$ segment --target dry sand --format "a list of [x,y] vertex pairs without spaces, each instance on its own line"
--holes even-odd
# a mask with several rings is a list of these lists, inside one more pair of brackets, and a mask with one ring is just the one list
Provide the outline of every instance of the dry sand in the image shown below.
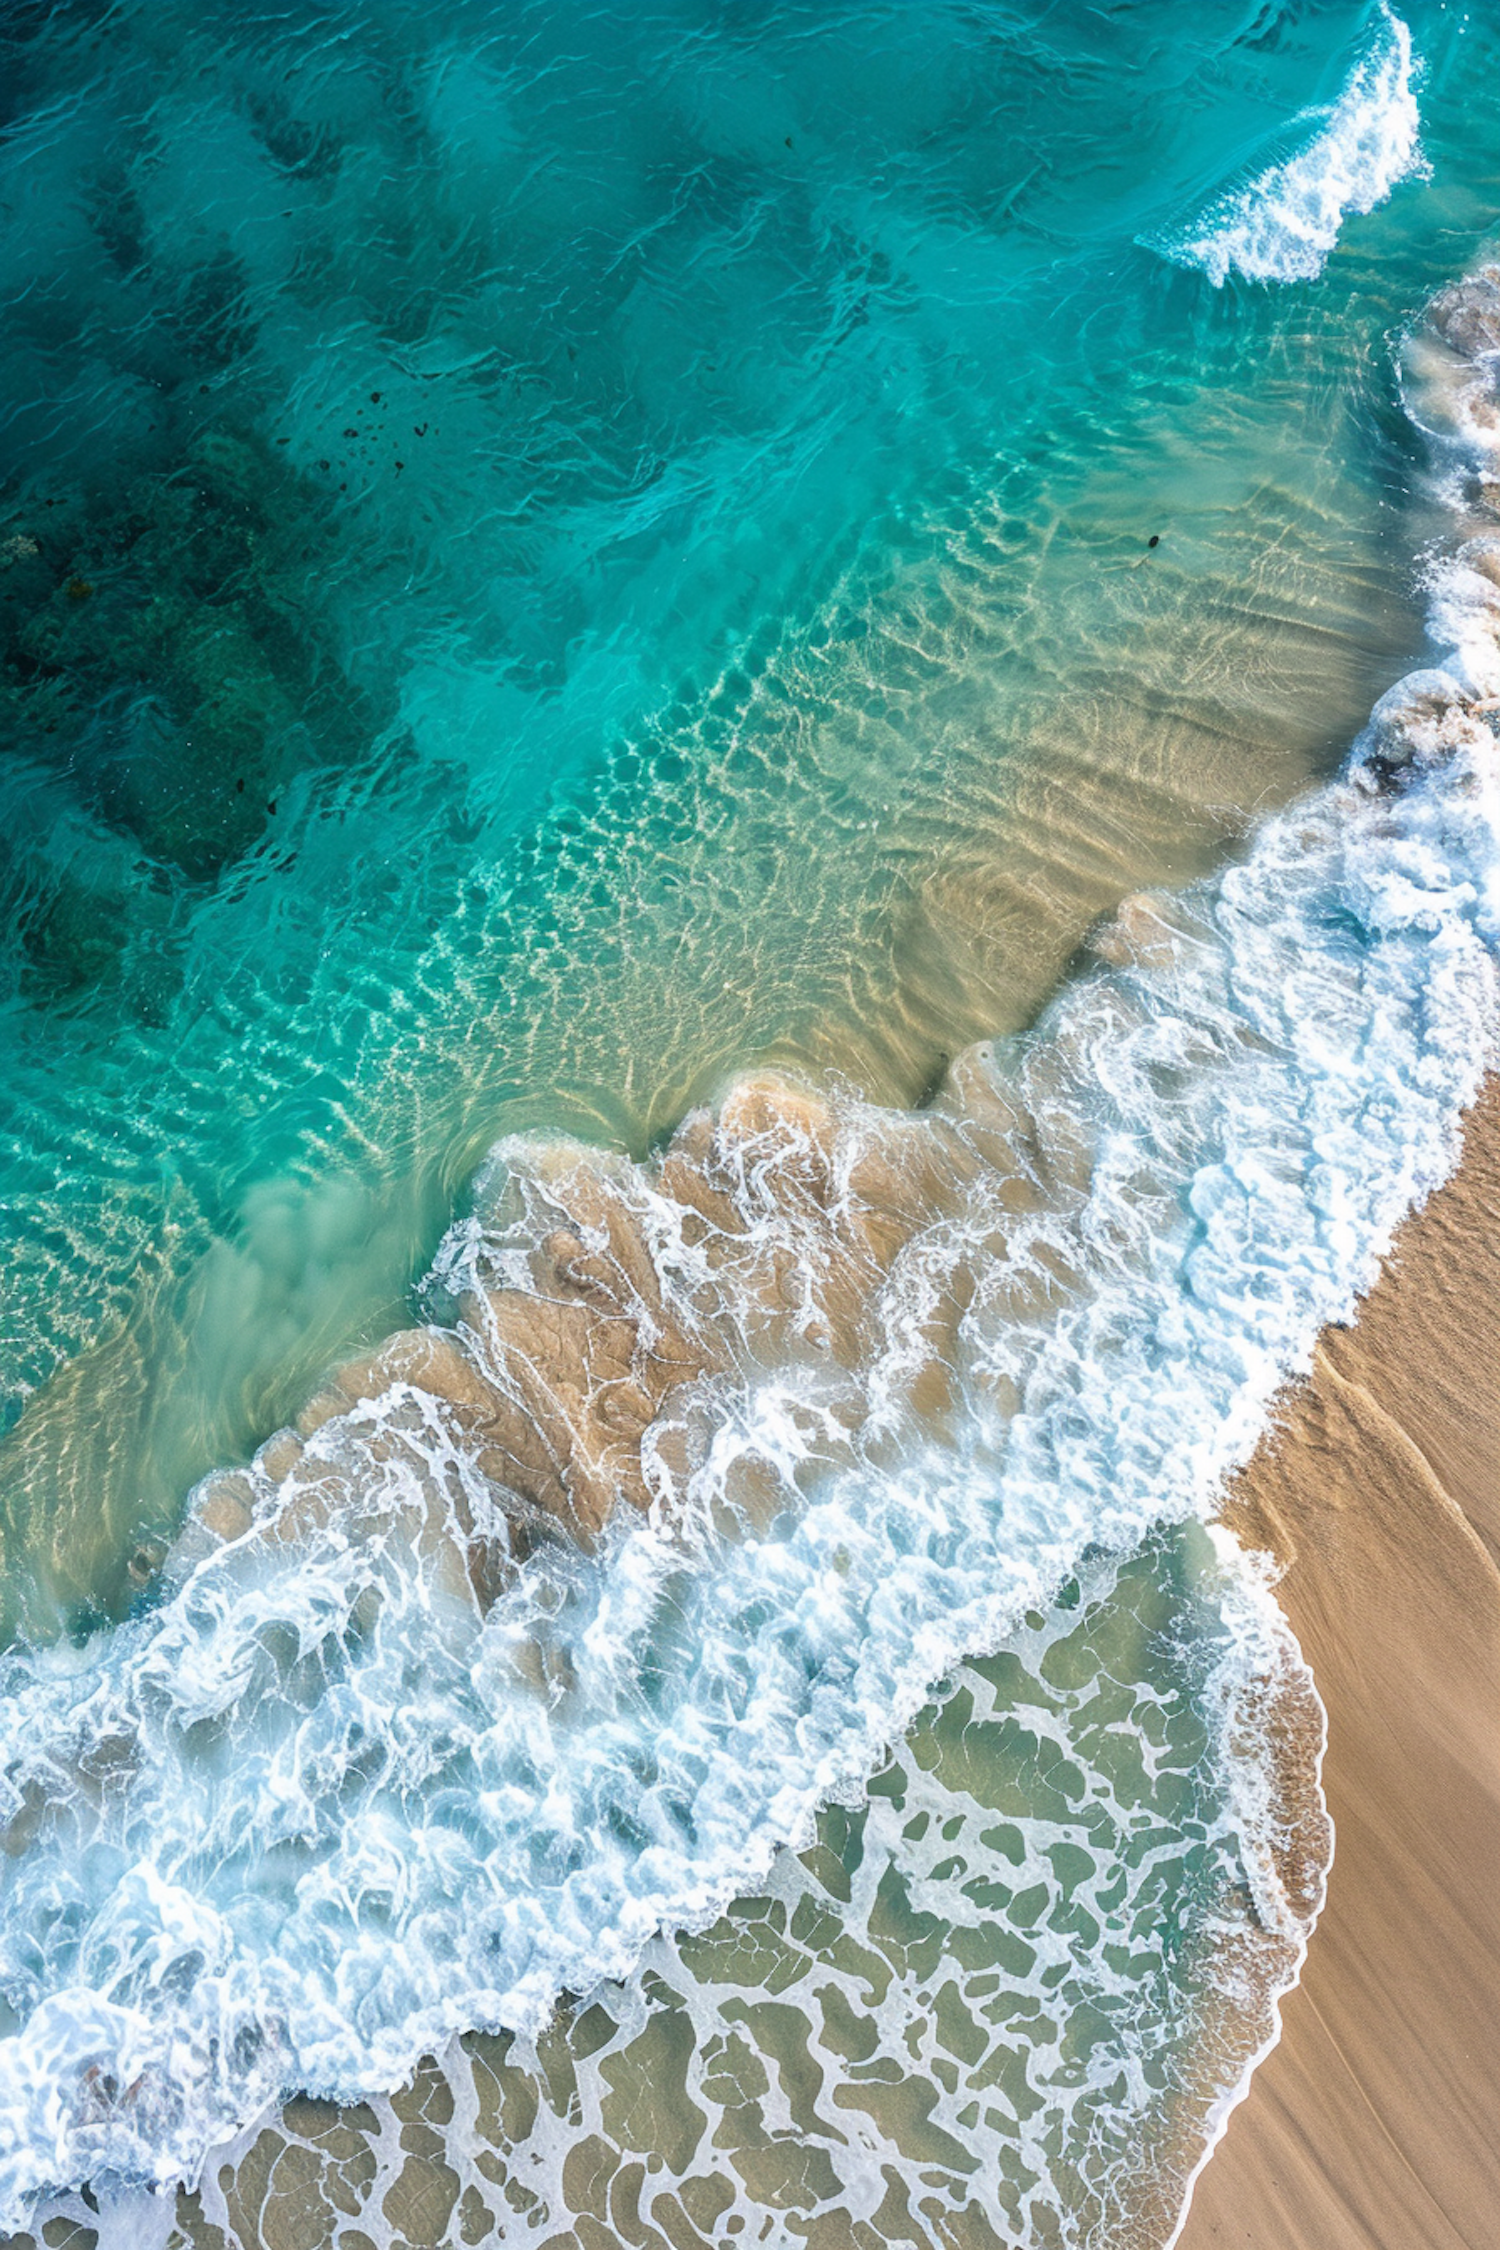
[[1325,1782],[1337,1838],[1327,1904],[1299,1985],[1284,2004],[1283,2033],[1198,2184],[1180,2250],[1489,2250],[1500,2241],[1500,1081],[1493,1081],[1470,1118],[1461,1172],[1406,1228],[1355,1329],[1325,1335],[1314,1375],[1239,1483],[1229,1513],[1241,1535],[1274,1549],[1286,1567],[1279,1594],[1318,1679],[1330,1720]]

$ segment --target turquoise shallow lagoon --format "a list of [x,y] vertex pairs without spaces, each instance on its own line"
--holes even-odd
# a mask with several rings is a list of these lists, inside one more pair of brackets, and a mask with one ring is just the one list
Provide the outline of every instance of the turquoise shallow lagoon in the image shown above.
[[[459,2205],[516,2240],[1162,2241],[1222,2103],[1273,2026],[1322,1878],[1310,1689],[1252,1575],[1197,1530],[1142,1535],[1203,1510],[1313,1329],[1357,1288],[1388,1226],[1437,1173],[1488,1021],[1458,814],[1398,843],[1445,903],[1415,919],[1327,810],[1263,848],[1255,824],[1335,775],[1377,700],[1422,657],[1428,559],[1454,518],[1397,374],[1401,338],[1495,227],[1497,27],[1450,7],[846,5],[186,7],[66,1],[4,18],[0,341],[0,1608],[7,1638],[6,1880],[0,1887],[0,2217],[92,2176],[130,2242],[192,2224],[273,2240],[271,2158],[185,2216],[165,2190],[283,2093],[378,2105],[303,2119],[284,2147],[354,2136],[285,2177],[304,2241],[439,2241]],[[735,1332],[661,1462],[648,1538],[507,1553],[505,1590],[463,1615],[357,1411],[333,1511],[228,1564],[176,1544],[200,1478],[251,1457],[350,1358],[535,1271],[564,1135],[658,1216],[679,1121],[757,1069],[831,1100],[849,1147],[932,1117],[944,1184],[858,1283],[881,1312],[825,1348],[804,1320],[752,1338],[731,1281],[671,1267],[684,1333]],[[436,2235],[413,2230],[392,2093],[424,2048],[471,2030],[524,2048],[453,2064],[427,2126],[455,2183]],[[1080,950],[1124,898],[1245,868],[1183,909],[1194,964]],[[1034,1151],[1049,1235],[1023,1308],[987,1210]],[[1019,1762],[1011,1710],[1082,1600],[1098,1631]],[[797,1942],[743,1980],[717,1913],[761,1882]],[[903,1372],[920,1280],[954,1305],[939,1387]],[[893,2092],[823,2165],[784,2163],[908,2068],[940,2104]],[[994,1038],[1005,1157],[949,1064]],[[776,1161],[736,1173],[736,1227],[781,1226]],[[651,2039],[670,2048],[703,2142],[663,2122]],[[1225,1653],[1281,1680],[1280,1720],[1244,1715]],[[708,1478],[731,1452],[776,1487],[761,1513]],[[998,1696],[970,1773],[952,1698]],[[607,2182],[638,2164],[671,2186],[672,2218]],[[468,1538],[502,1475],[478,1455],[460,1507]],[[255,1471],[255,1522],[292,1522],[277,1478]],[[819,1254],[793,1226],[777,1286]]]

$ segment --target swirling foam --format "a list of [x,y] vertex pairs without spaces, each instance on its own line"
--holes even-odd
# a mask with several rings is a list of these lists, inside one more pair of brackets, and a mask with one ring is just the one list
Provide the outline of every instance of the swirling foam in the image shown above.
[[[438,1265],[460,1317],[344,1387],[241,1486],[254,1508],[225,1545],[186,1550],[157,1610],[88,1645],[8,1658],[0,1714],[9,1874],[0,1905],[0,1975],[15,2027],[0,2046],[0,2211],[68,2179],[173,2179],[285,2084],[346,2095],[388,2087],[457,2028],[543,2025],[559,1993],[627,1975],[658,1928],[703,1925],[863,1776],[945,1669],[1002,1639],[1096,1548],[1127,1552],[1154,1523],[1202,1514],[1327,1321],[1349,1316],[1399,1221],[1452,1167],[1460,1117],[1495,1049],[1500,898],[1500,751],[1458,678],[1474,649],[1387,697],[1341,780],[1261,829],[1242,863],[1179,896],[1132,900],[1099,942],[1100,966],[1062,992],[1034,1031],[963,1057],[931,1111],[912,1118],[751,1084],[645,1168],[575,1150],[509,1143]],[[679,1337],[677,1388],[629,1398],[651,1510],[616,1510],[592,1556],[509,1509],[496,1473],[515,1421],[484,1421],[519,1366],[553,1382],[558,1431],[596,1430],[574,1366],[526,1338],[569,1301],[617,1338],[622,1273],[588,1207],[646,1246],[632,1334]],[[514,1522],[530,1522],[530,1552],[506,1547]],[[1464,631],[1488,611],[1471,586]]]
[[[291,2102],[205,2177],[194,2239],[217,2227],[233,2242],[294,2238],[336,2250],[490,2234],[594,2239],[589,2221],[671,2242],[910,2238],[999,2250],[1001,2243],[1164,2242],[1196,2159],[1275,2026],[1275,1998],[1294,1976],[1321,1893],[1331,1834],[1316,1784],[1323,1715],[1305,1665],[1259,1568],[1225,1533],[1192,1527],[1153,1539],[1124,1565],[1096,1560],[1047,1616],[1032,1616],[996,1657],[964,1666],[854,1803],[825,1809],[808,1852],[778,1858],[764,1897],[742,1899],[710,1932],[653,1939],[634,1977],[566,2010],[538,2041],[466,2038],[397,2095],[342,2111]],[[141,2250],[139,2201],[92,2212],[74,2197],[54,2212],[99,2232],[102,2250]]]
[[1310,112],[1305,122],[1320,120],[1317,132],[1295,154],[1223,194],[1181,232],[1151,244],[1175,262],[1201,270],[1219,288],[1233,271],[1250,280],[1274,282],[1315,279],[1323,270],[1348,216],[1368,213],[1385,201],[1400,180],[1424,171],[1411,35],[1401,18],[1386,9],[1370,47],[1354,67],[1336,102],[1324,112]]
[[[4,1980],[19,2026],[0,2052],[0,2164],[8,2213],[39,2187],[87,2172],[170,2178],[282,2083],[345,2093],[391,2085],[449,2031],[474,2022],[536,2028],[560,1991],[626,1972],[656,1927],[703,1921],[805,1832],[820,1801],[857,1781],[936,1675],[1047,1595],[1092,1544],[1126,1548],[1160,1516],[1198,1512],[1255,1439],[1273,1394],[1328,1320],[1348,1315],[1399,1219],[1451,1166],[1458,1117],[1492,1048],[1500,903],[1500,788],[1492,739],[1478,727],[1386,797],[1360,771],[1263,831],[1243,864],[1135,929],[1134,957],[1065,991],[1036,1034],[994,1055],[992,1083],[1022,1090],[1050,1197],[1007,1261],[991,1252],[1003,1174],[926,1251],[940,1260],[959,1233],[984,1257],[959,1339],[965,1406],[952,1440],[864,1448],[822,1476],[770,1537],[693,1553],[664,1521],[613,1532],[598,1558],[539,1549],[479,1620],[377,1524],[410,1475],[397,1444],[356,1540],[336,1517],[286,1547],[247,1537],[205,1561],[162,1609],[88,1648],[12,1659],[3,1710],[12,1860],[3,1906]],[[828,1404],[796,1373],[744,1389],[721,1426],[721,1450],[806,1467]],[[1011,1312],[1015,1262],[1050,1275],[1051,1305]],[[529,1685],[510,1659],[519,1644],[546,1647],[553,1694]],[[923,1300],[896,1275],[888,1310],[900,1344]]]

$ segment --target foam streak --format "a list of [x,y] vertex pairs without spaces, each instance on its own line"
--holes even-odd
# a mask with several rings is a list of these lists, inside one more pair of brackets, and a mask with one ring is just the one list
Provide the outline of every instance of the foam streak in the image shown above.
[[1386,8],[1371,47],[1355,66],[1336,102],[1320,118],[1317,131],[1295,154],[1225,193],[1179,235],[1166,237],[1155,245],[1176,262],[1202,270],[1217,288],[1234,272],[1252,281],[1282,282],[1317,279],[1336,245],[1346,217],[1368,213],[1386,200],[1398,182],[1424,170],[1411,38],[1406,24]]
[[[963,1055],[931,1110],[908,1117],[763,1078],[744,1081],[644,1167],[569,1144],[512,1141],[498,1150],[434,1274],[434,1320],[351,1369],[246,1471],[205,1489],[158,1609],[89,1645],[9,1658],[0,1703],[8,1880],[0,1901],[0,1977],[15,2029],[0,2045],[0,2218],[59,2181],[191,2175],[206,2148],[286,2084],[345,2095],[392,2086],[455,2029],[543,2026],[560,1992],[627,1975],[659,1928],[703,1926],[862,1778],[949,1666],[1001,1639],[1099,1547],[1125,1553],[1157,1522],[1205,1514],[1327,1322],[1349,1316],[1404,1214],[1445,1176],[1496,1036],[1500,910],[1500,759],[1486,701],[1500,635],[1497,550],[1471,539],[1434,624],[1461,614],[1464,646],[1384,699],[1341,779],[1261,829],[1242,863],[1182,894],[1130,900],[1034,1031]],[[1486,274],[1436,305],[1428,353],[1408,369],[1414,406],[1461,394],[1471,433],[1494,386],[1500,281]]]

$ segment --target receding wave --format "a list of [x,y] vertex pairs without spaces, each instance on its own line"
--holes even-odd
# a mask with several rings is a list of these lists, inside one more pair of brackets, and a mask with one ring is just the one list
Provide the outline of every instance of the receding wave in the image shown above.
[[1412,43],[1407,25],[1386,8],[1367,52],[1358,60],[1336,102],[1325,112],[1308,116],[1318,128],[1297,152],[1226,192],[1180,232],[1157,239],[1152,245],[1176,262],[1201,269],[1218,288],[1235,272],[1249,280],[1279,282],[1316,278],[1322,271],[1348,216],[1368,213],[1386,200],[1398,182],[1423,169]]
[[[537,2239],[712,2241],[928,2239],[994,2250],[1013,2243],[1164,2242],[1192,2171],[1256,2051],[1274,2036],[1276,1995],[1292,1977],[1321,1894],[1330,1836],[1317,1784],[1322,1709],[1271,1591],[1226,1534],[1191,1526],[1155,1538],[1123,1564],[1098,1559],[990,1658],[963,1665],[858,1797],[823,1809],[807,1851],[779,1856],[767,1886],[700,1934],[652,1939],[634,1976],[567,2007],[535,2040],[467,2036],[399,2093],[335,2110],[303,2099],[285,2104],[204,2178],[189,2236],[387,2246],[524,2229]],[[77,2198],[55,2213],[99,2232],[104,2250],[132,2250],[128,2207],[92,2211]]]
[[[496,1148],[428,1283],[431,1318],[351,1366],[249,1465],[202,1486],[153,1610],[82,1648],[16,1653],[5,1662],[3,1984],[13,2023],[0,2051],[0,2194],[7,2217],[65,2181],[173,2179],[283,2087],[348,2097],[391,2087],[450,2033],[478,2025],[538,2037],[561,1994],[630,1976],[660,1929],[704,1929],[867,1776],[937,1680],[973,1651],[998,1648],[1100,1554],[1128,1554],[1155,1525],[1202,1516],[1325,1322],[1348,1315],[1400,1219],[1452,1166],[1460,1116],[1494,1047],[1500,900],[1500,775],[1489,709],[1500,700],[1500,549],[1476,536],[1443,571],[1433,618],[1459,645],[1384,699],[1341,779],[1259,830],[1242,861],[1189,891],[1129,899],[1034,1030],[960,1055],[927,1110],[901,1114],[765,1073],[740,1080],[643,1165],[563,1140],[515,1139]],[[1444,449],[1456,506],[1487,504],[1500,282],[1488,273],[1439,300],[1405,373],[1414,414]],[[1266,1985],[1243,1979],[1250,2022],[1292,1970],[1311,1905],[1250,1915],[1282,1966]],[[1242,1747],[1217,1780],[1244,1883],[1270,1849],[1232,1776]],[[1116,2058],[1126,2113],[1151,2080]]]

